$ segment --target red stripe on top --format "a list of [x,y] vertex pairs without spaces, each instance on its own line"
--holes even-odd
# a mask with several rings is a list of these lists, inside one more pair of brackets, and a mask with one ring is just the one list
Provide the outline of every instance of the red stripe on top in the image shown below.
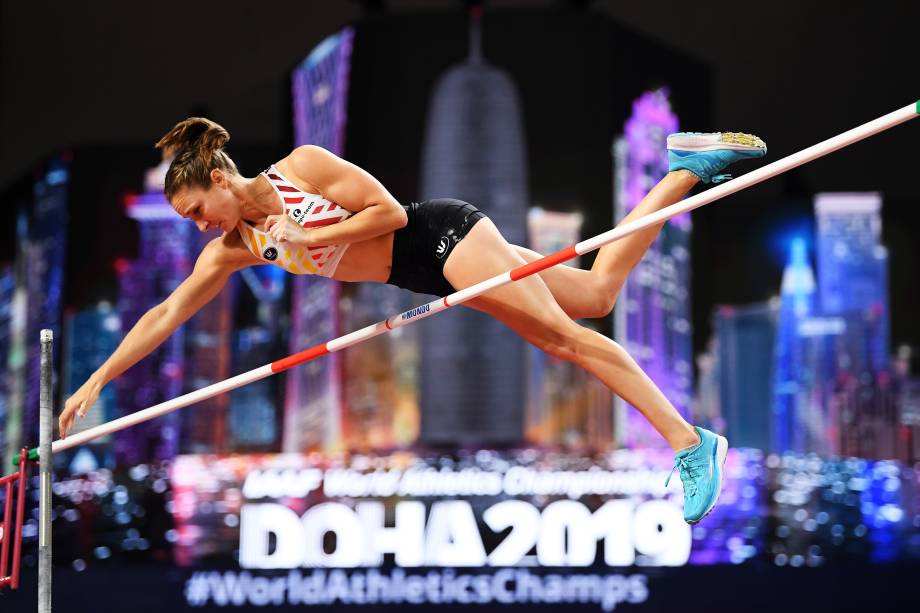
[[318,220],[308,221],[302,224],[302,227],[306,228],[313,227],[329,225],[339,222],[341,218],[328,218]]
[[334,203],[330,203],[328,210],[329,211],[335,210],[337,207],[338,206]]
[[285,197],[283,202],[290,204],[296,204],[302,202],[304,199],[304,197]]
[[320,205],[314,209],[313,212],[314,214],[318,214],[322,213],[323,209],[325,208],[324,205]]
[[297,188],[292,186],[283,185],[279,185],[277,186],[276,186],[279,191],[284,192],[298,192],[302,191]]
[[282,181],[283,179],[279,176],[275,174],[271,173],[267,174],[267,175],[270,179],[278,181]]
[[575,249],[575,244],[555,253],[514,269],[510,273],[511,279],[515,281],[551,267],[557,264],[573,258],[578,255]]
[[281,372],[295,366],[322,356],[330,352],[324,343],[272,363],[271,368],[273,373]]

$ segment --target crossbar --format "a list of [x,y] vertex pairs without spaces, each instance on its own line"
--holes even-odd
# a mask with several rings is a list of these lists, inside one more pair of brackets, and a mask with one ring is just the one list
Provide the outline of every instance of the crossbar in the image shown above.
[[920,106],[917,102],[826,140],[675,204],[539,259],[466,288],[434,301],[424,304],[374,324],[249,371],[125,416],[54,442],[50,448],[53,453],[81,445],[99,437],[113,433],[264,378],[326,355],[360,343],[400,327],[419,321],[453,306],[461,304],[490,290],[529,276],[662,222],[730,195],[917,117]]

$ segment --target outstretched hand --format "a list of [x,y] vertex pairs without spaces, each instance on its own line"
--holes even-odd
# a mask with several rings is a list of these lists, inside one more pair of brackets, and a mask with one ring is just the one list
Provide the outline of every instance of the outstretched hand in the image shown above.
[[278,243],[289,243],[293,245],[305,246],[309,246],[309,241],[308,236],[310,232],[302,227],[287,215],[271,215],[266,218],[265,227],[268,234]]
[[60,438],[63,440],[72,428],[77,416],[84,417],[87,412],[95,403],[104,385],[92,378],[84,383],[65,403],[65,407],[59,417],[59,428]]

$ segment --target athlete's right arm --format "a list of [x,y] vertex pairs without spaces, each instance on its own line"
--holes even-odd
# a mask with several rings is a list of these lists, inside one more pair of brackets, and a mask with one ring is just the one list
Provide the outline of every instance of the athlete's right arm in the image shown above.
[[223,237],[212,240],[206,245],[199,256],[192,273],[161,303],[148,310],[126,335],[115,351],[67,401],[59,417],[59,429],[62,440],[70,430],[77,415],[83,417],[96,401],[104,386],[154,350],[180,326],[218,294],[233,272],[246,266],[239,257],[232,254],[223,243]]

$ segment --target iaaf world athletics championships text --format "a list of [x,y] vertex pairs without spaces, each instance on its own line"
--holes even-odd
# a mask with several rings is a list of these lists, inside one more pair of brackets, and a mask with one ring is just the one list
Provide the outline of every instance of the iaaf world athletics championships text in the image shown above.
[[648,598],[647,576],[639,574],[626,575],[616,574],[538,575],[523,569],[505,568],[492,573],[459,574],[450,569],[430,571],[425,574],[409,574],[398,568],[387,574],[374,569],[349,571],[316,569],[307,575],[296,569],[283,576],[258,576],[246,571],[197,571],[187,581],[185,587],[186,600],[190,606],[206,606],[327,605],[337,603],[359,605],[394,604],[540,604],[544,603],[597,604],[606,612],[613,611],[619,603],[642,603]]

